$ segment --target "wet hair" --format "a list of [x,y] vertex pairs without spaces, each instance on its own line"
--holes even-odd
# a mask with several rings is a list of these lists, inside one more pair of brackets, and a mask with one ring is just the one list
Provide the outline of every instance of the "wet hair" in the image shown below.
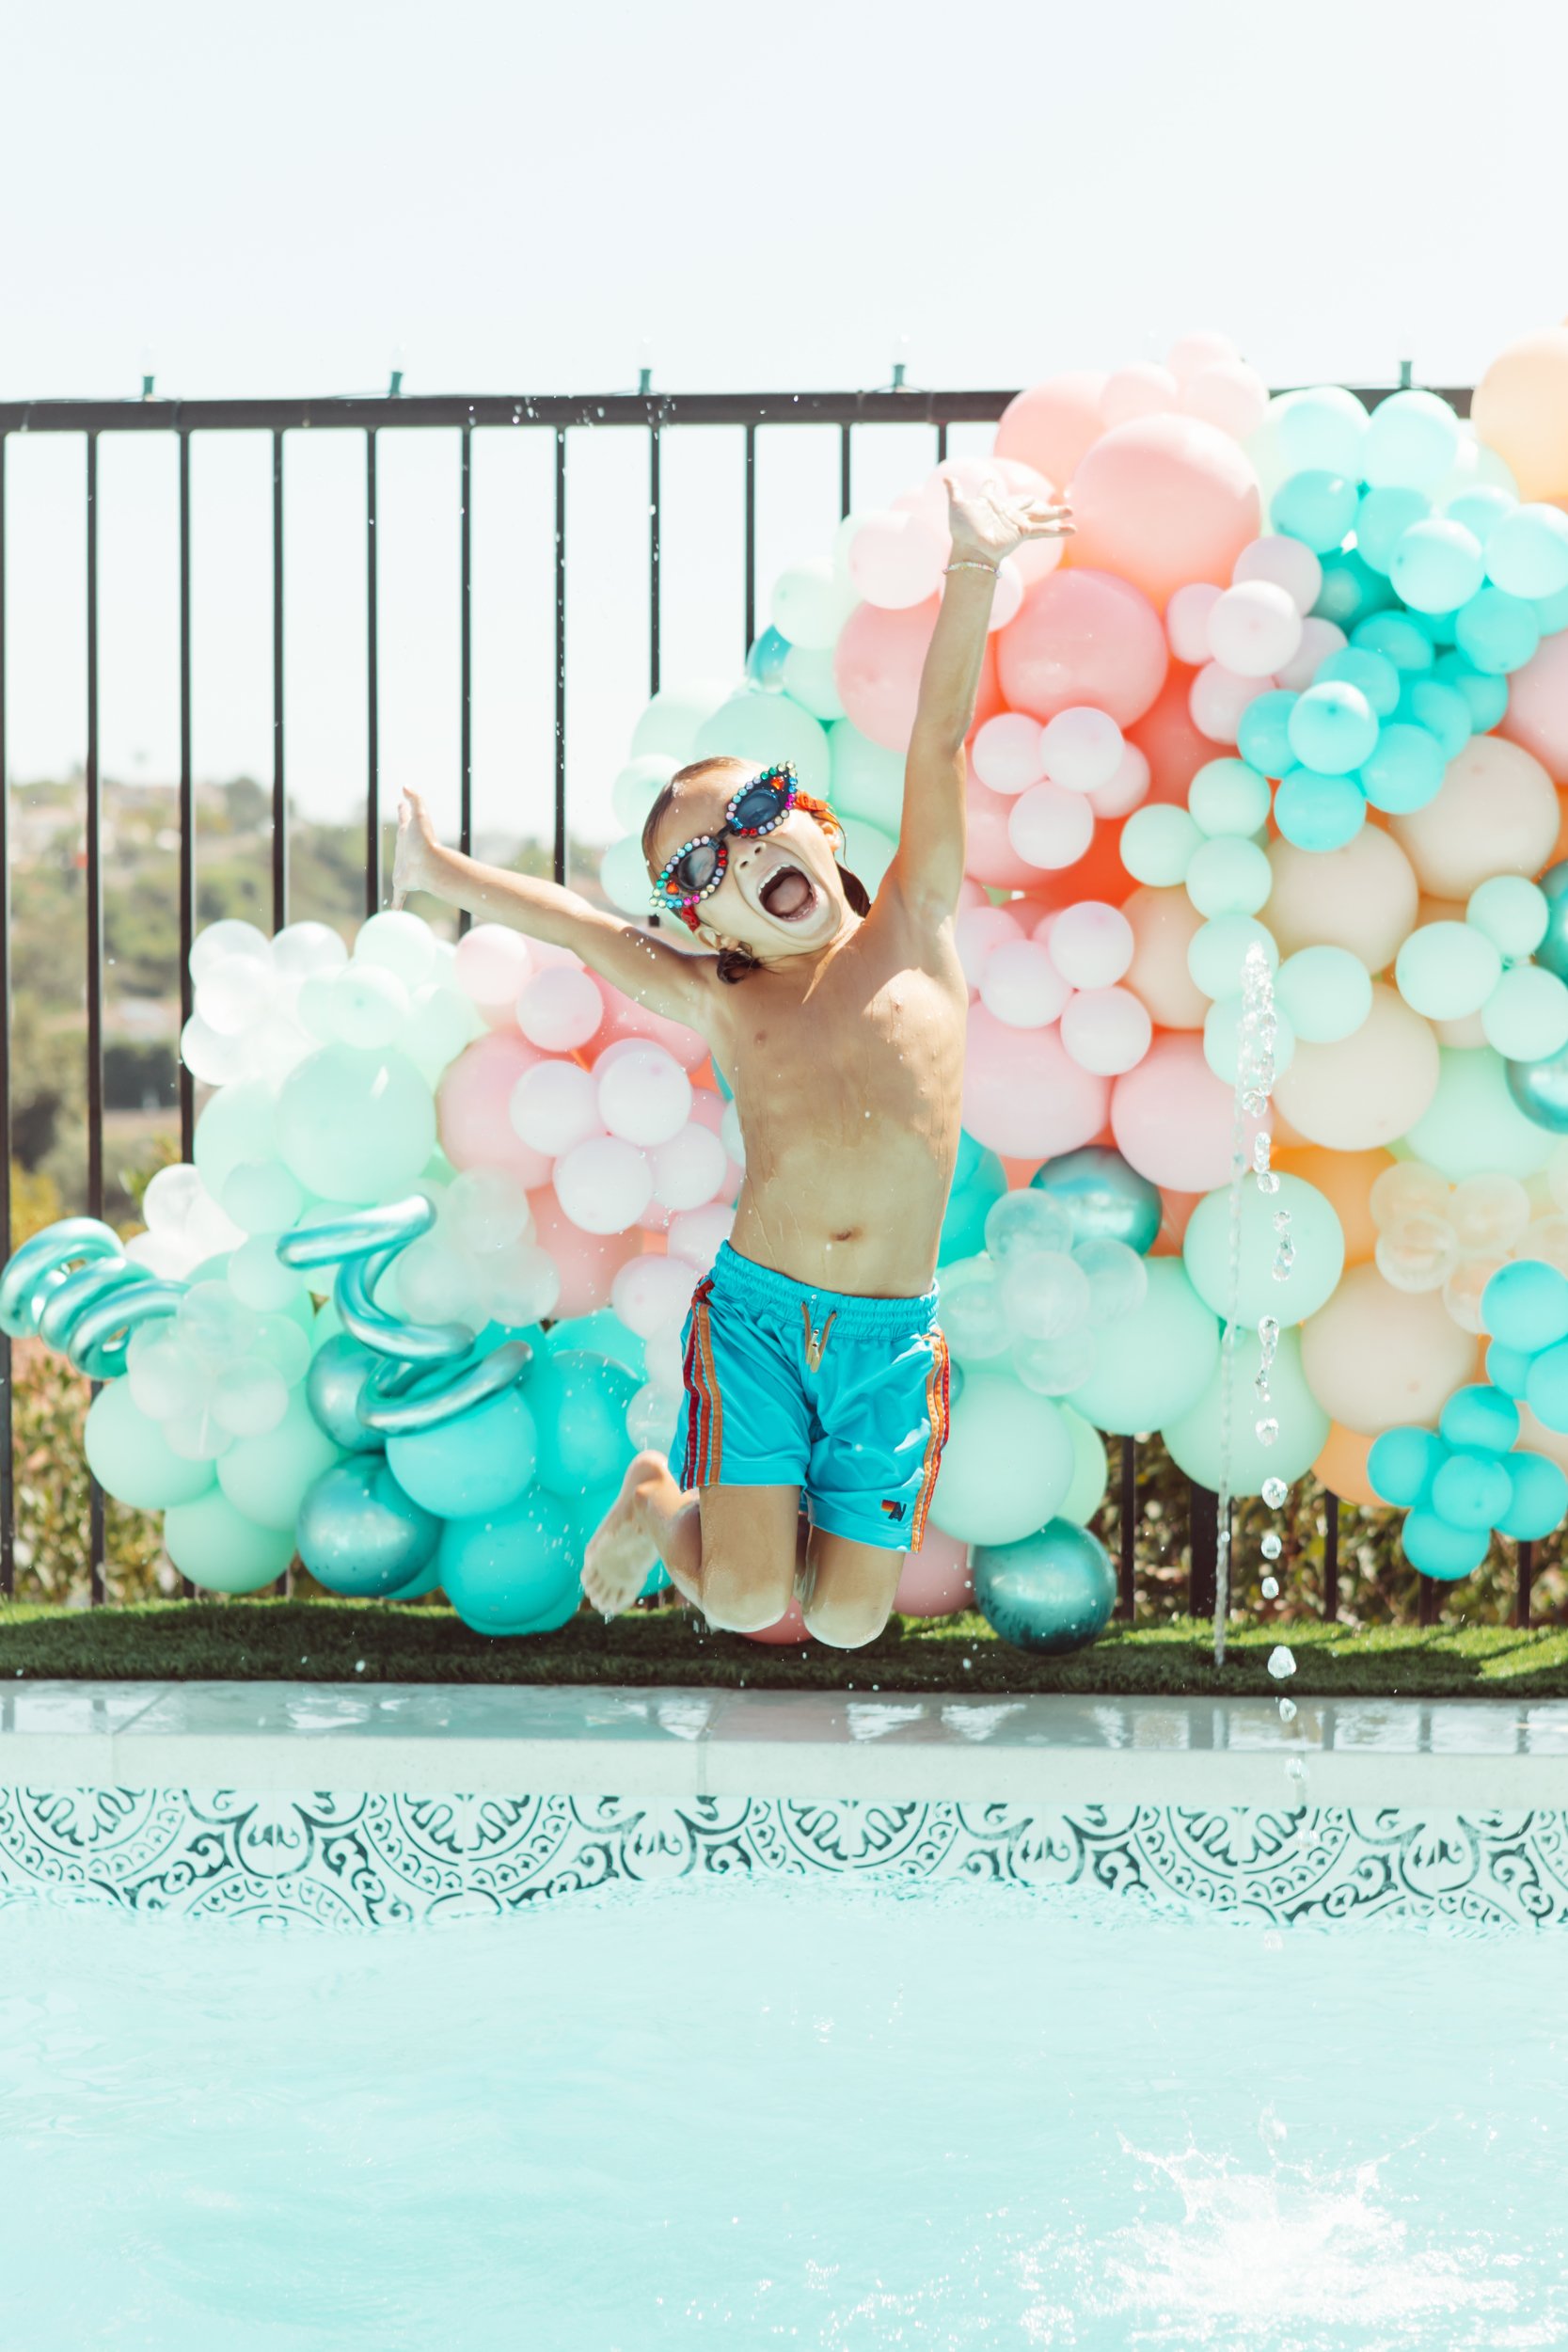
[[[727,755],[703,758],[680,770],[658,792],[647,815],[641,834],[641,848],[646,866],[653,872],[653,842],[679,787],[700,782],[723,770],[746,769],[749,763]],[[717,978],[728,985],[736,985],[752,971],[761,968],[761,960],[748,948],[728,946],[718,951]],[[871,902],[863,882],[847,868],[838,867],[847,902],[861,918],[869,914]],[[657,912],[649,918],[657,928],[660,918]]]

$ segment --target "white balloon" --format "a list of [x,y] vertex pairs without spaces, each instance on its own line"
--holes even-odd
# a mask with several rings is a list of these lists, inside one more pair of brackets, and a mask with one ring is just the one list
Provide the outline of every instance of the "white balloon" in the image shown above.
[[335,1039],[353,1047],[373,1048],[391,1044],[403,1037],[411,1016],[410,988],[391,969],[374,962],[361,963],[356,961],[319,984],[331,992],[330,1012]]
[[482,924],[469,930],[458,944],[452,973],[453,983],[479,1006],[496,1008],[514,1004],[534,967],[529,941],[519,932],[499,924]]
[[436,941],[427,923],[405,910],[387,910],[370,916],[359,930],[353,947],[356,962],[378,966],[391,973],[410,991],[433,977],[436,958]]
[[1295,657],[1300,648],[1303,626],[1302,613],[1287,589],[1269,580],[1247,580],[1223,593],[1209,614],[1209,648],[1215,660],[1243,679],[1270,678]]
[[987,721],[975,734],[971,754],[974,774],[989,789],[1011,796],[1021,792],[1045,777],[1042,749],[1043,728],[1038,721],[1023,713],[1005,712]]
[[194,941],[189,961],[191,977],[198,986],[221,962],[233,955],[252,956],[270,962],[273,943],[255,926],[239,919],[224,919],[207,926]]
[[1010,845],[1026,863],[1043,869],[1060,869],[1076,864],[1091,845],[1095,816],[1084,793],[1050,782],[1033,787],[1014,802],[1006,827]]
[[1060,1034],[1063,1048],[1079,1067],[1099,1075],[1119,1075],[1135,1067],[1147,1055],[1152,1037],[1152,1021],[1142,1001],[1126,989],[1110,985],[1075,993],[1062,1014]]
[[1301,615],[1308,614],[1322,589],[1323,570],[1319,557],[1301,541],[1283,535],[1267,535],[1251,542],[1239,555],[1232,572],[1233,585],[1254,580],[1267,581],[1287,590]]
[[525,1072],[514,1087],[508,1106],[511,1124],[523,1142],[547,1156],[558,1158],[590,1136],[602,1133],[596,1088],[591,1075],[573,1061],[552,1060],[539,1063]]
[[181,1056],[186,1066],[200,1083],[211,1086],[226,1085],[249,1074],[254,1057],[246,1038],[221,1034],[211,1027],[198,1013],[193,1013],[181,1033]]
[[1132,926],[1118,907],[1086,899],[1059,912],[1050,932],[1050,957],[1064,978],[1075,990],[1106,988],[1121,979],[1132,962],[1136,943]]
[[1300,692],[1311,684],[1321,664],[1334,653],[1343,649],[1348,641],[1345,631],[1325,618],[1309,614],[1303,620],[1301,641],[1296,655],[1275,675],[1278,686]]
[[508,1327],[526,1327],[555,1311],[561,1294],[561,1276],[555,1261],[546,1249],[533,1241],[518,1240],[475,1260],[476,1270],[483,1284],[482,1300],[488,1317]]
[[617,1135],[589,1136],[557,1159],[552,1172],[557,1200],[565,1217],[581,1231],[604,1234],[624,1232],[638,1220],[652,1200],[653,1180],[647,1157],[636,1145]]
[[311,975],[331,971],[348,960],[348,948],[340,935],[323,923],[305,921],[286,926],[271,942],[272,962],[278,976],[296,983]]
[[705,1274],[711,1268],[721,1242],[727,1239],[734,1223],[734,1206],[713,1203],[672,1217],[666,1241],[670,1255],[683,1260]]
[[579,967],[558,965],[535,973],[522,989],[516,1003],[517,1025],[528,1041],[548,1052],[568,1052],[587,1044],[603,1025],[607,1002],[592,975]]
[[955,945],[966,979],[971,987],[979,986],[986,963],[993,951],[1005,944],[1022,941],[1024,935],[1021,924],[1005,907],[987,905],[959,913],[955,919]]
[[1209,658],[1208,628],[1210,615],[1224,591],[1219,586],[1196,581],[1178,588],[1171,596],[1165,612],[1166,635],[1176,660],[1194,667],[1201,666]]
[[711,1200],[725,1181],[728,1155],[718,1133],[692,1119],[673,1136],[651,1149],[649,1155],[653,1170],[655,1201],[674,1211],[693,1210]]
[[1047,777],[1053,783],[1084,794],[1109,783],[1119,768],[1125,745],[1121,731],[1108,714],[1091,707],[1072,707],[1058,713],[1044,727],[1041,745]]
[[209,963],[196,988],[196,1010],[208,1027],[225,1036],[237,1036],[257,1021],[272,1001],[277,982],[269,957],[245,954],[224,957]]
[[1268,675],[1242,675],[1212,660],[1194,677],[1189,693],[1189,711],[1196,728],[1212,740],[1235,744],[1241,718],[1246,707],[1273,683]]
[[692,1089],[689,1076],[667,1050],[653,1043],[641,1043],[597,1077],[599,1117],[610,1133],[642,1148],[666,1144],[682,1130],[690,1115]]
[[1129,814],[1147,801],[1151,786],[1151,771],[1148,756],[1136,744],[1126,742],[1117,771],[1107,782],[1085,795],[1097,818],[1117,818]]
[[1015,1028],[1038,1028],[1058,1018],[1071,992],[1044,946],[1033,940],[1017,939],[996,946],[983,961],[980,983],[980,1000],[997,1019]]
[[635,1335],[645,1340],[673,1318],[678,1328],[687,1312],[694,1285],[691,1265],[683,1259],[646,1253],[627,1261],[616,1273],[610,1286],[610,1303],[617,1316]]

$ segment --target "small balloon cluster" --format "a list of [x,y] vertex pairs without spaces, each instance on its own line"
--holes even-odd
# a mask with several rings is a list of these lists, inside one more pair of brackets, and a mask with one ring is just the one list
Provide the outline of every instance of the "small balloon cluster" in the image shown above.
[[943,1325],[953,1357],[960,1367],[1006,1356],[1019,1381],[1038,1395],[1061,1397],[1079,1388],[1094,1369],[1096,1330],[1133,1311],[1147,1295],[1148,1277],[1141,1256],[1124,1241],[1101,1235],[1076,1239],[1069,1212],[1048,1189],[1006,1190],[993,1203],[985,1221],[985,1254],[947,1263],[942,1277]]
[[1439,1293],[1449,1315],[1462,1329],[1478,1335],[1484,1330],[1483,1299],[1492,1278],[1511,1260],[1535,1261],[1568,1271],[1568,1150],[1557,1146],[1546,1168],[1552,1205],[1539,1211],[1524,1183],[1508,1174],[1479,1174],[1452,1185],[1440,1170],[1418,1160],[1398,1161],[1376,1177],[1368,1200],[1378,1232],[1374,1261],[1385,1280],[1404,1294]]
[[1427,1577],[1451,1581],[1472,1573],[1482,1564],[1495,1534],[1518,1541],[1536,1541],[1553,1531],[1568,1509],[1568,1478],[1555,1460],[1517,1447],[1521,1421],[1515,1405],[1495,1385],[1460,1388],[1445,1402],[1437,1430],[1402,1425],[1380,1435],[1370,1449],[1369,1470],[1380,1497],[1408,1512],[1401,1538],[1408,1560]]

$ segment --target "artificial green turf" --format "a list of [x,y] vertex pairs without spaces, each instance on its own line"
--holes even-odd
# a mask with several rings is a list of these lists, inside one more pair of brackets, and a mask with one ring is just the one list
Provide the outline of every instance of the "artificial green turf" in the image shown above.
[[[1234,1629],[1224,1671],[1214,1670],[1210,1628],[1187,1618],[1130,1632],[1113,1628],[1089,1648],[1060,1657],[1025,1653],[1000,1643],[977,1614],[937,1620],[895,1618],[879,1641],[857,1651],[762,1645],[705,1630],[692,1611],[637,1612],[608,1624],[585,1613],[550,1636],[493,1640],[473,1633],[444,1607],[266,1599],[155,1604],[85,1612],[25,1604],[0,1605],[0,1682],[22,1677],[119,1679],[285,1679],[877,1690],[884,1692],[1066,1691],[1112,1694],[1273,1694],[1287,1687],[1294,1696],[1568,1696],[1568,1627],[1524,1632],[1497,1627],[1349,1629],[1311,1622]],[[1265,1660],[1281,1640],[1293,1650],[1298,1668],[1287,1686],[1270,1679]]]

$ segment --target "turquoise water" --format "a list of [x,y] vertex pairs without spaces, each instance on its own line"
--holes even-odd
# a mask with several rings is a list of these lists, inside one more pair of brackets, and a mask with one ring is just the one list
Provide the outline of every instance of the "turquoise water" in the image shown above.
[[1568,2339],[1568,2061],[1560,2027],[1565,1947],[1557,1936],[1466,1940],[1389,1930],[1329,1935],[1143,1919],[1122,1900],[1077,1915],[1053,1899],[960,1886],[906,1894],[709,1883],[412,1934],[342,1938],[20,1905],[0,1913],[1,2340],[24,2352],[103,2344],[177,2352],[427,2346],[445,2352],[637,2352],[662,2346],[1003,2346],[1515,2347]]

